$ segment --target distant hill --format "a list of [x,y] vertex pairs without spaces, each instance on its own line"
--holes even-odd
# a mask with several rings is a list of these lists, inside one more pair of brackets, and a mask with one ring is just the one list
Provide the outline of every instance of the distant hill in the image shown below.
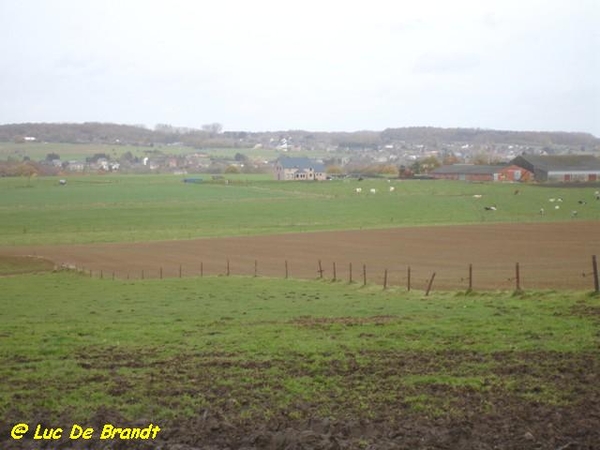
[[220,124],[212,124],[201,129],[179,128],[168,125],[157,125],[154,130],[142,126],[92,122],[82,123],[28,123],[0,125],[0,141],[11,141],[22,142],[33,138],[40,142],[72,143],[121,144],[149,146],[156,144],[180,143],[194,147],[250,147],[262,142],[270,142],[286,137],[296,145],[311,147],[318,145],[331,145],[352,148],[376,148],[383,145],[402,143],[411,144],[423,144],[436,148],[451,143],[482,145],[496,144],[517,145],[540,147],[565,146],[576,148],[600,148],[600,139],[588,133],[513,131],[506,131],[482,129],[422,127],[390,128],[380,131],[332,132],[316,132],[297,130],[265,132],[221,132]]
[[410,127],[406,128],[388,128],[381,133],[383,140],[402,141],[413,143],[422,142],[434,139],[443,142],[457,142],[471,144],[484,144],[497,143],[517,145],[546,146],[552,145],[579,146],[595,146],[600,144],[600,140],[591,134],[587,133],[561,132],[506,131],[482,129],[418,127]]
[[69,123],[25,123],[0,125],[0,141],[18,141],[33,137],[40,142],[69,143],[92,143],[111,144],[120,143],[148,145],[155,141],[155,132],[140,126],[123,125],[108,123],[98,123],[90,122],[81,124]]

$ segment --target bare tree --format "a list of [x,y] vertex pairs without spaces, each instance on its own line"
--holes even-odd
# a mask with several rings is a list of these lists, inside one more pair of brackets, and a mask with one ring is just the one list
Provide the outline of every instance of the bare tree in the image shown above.
[[202,130],[209,133],[211,137],[213,137],[221,133],[222,131],[222,124],[215,122],[216,123],[206,124],[202,125]]

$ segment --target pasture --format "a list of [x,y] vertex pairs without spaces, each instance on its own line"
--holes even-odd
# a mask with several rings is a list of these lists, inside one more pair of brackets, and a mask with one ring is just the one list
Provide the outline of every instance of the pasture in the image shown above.
[[[0,142],[0,160],[22,160],[25,156],[35,161],[44,160],[48,154],[53,153],[58,154],[63,161],[75,160],[84,161],[95,154],[106,154],[113,160],[117,160],[129,152],[134,157],[142,158],[156,153],[175,156],[196,153],[202,153],[211,158],[223,158],[232,160],[237,153],[242,153],[254,159],[274,160],[281,154],[280,150],[265,148],[256,149],[240,148],[213,148],[198,150],[191,147],[179,145],[169,145],[141,146],[116,144],[111,145],[103,144],[42,143],[26,143]],[[319,156],[332,156],[323,151]]]
[[[66,186],[60,186],[57,178],[35,178],[29,186],[25,179],[0,179],[0,246],[17,245],[74,244],[100,242],[140,242],[226,236],[263,235],[297,232],[405,227],[409,226],[569,221],[573,210],[578,210],[576,220],[600,220],[600,202],[594,199],[595,187],[547,188],[530,185],[486,184],[440,181],[340,180],[316,183],[280,182],[242,175],[229,177],[229,182],[210,182],[210,176],[201,184],[185,184],[182,176],[148,176],[110,176],[70,177]],[[497,205],[497,211],[485,211],[484,206]],[[562,198],[562,203],[550,203],[549,198]],[[357,186],[364,189],[359,195],[355,191]],[[376,189],[378,193],[370,194],[369,189]],[[513,195],[518,187],[520,195]]]
[[[67,427],[75,423],[98,430],[106,423],[123,426],[159,425],[163,431],[157,442],[123,442],[124,448],[159,448],[165,441],[180,448],[286,448],[293,443],[314,448],[442,448],[468,445],[508,448],[556,448],[572,442],[582,449],[600,439],[597,423],[599,392],[598,324],[599,298],[583,293],[534,292],[517,295],[497,293],[437,293],[425,298],[422,292],[404,292],[330,282],[241,277],[119,281],[91,279],[69,271],[0,279],[3,291],[0,327],[0,440],[3,448],[30,448],[32,440],[20,442],[10,439],[10,428],[17,422]],[[103,448],[97,432],[85,448]],[[51,448],[68,445],[69,439],[49,443]]]
[[[180,176],[71,176],[63,187],[56,178],[0,179],[0,447],[14,449],[46,448],[201,449],[293,449],[592,448],[600,439],[600,299],[580,272],[589,271],[589,255],[600,251],[597,229],[600,209],[592,187],[550,187],[434,181],[340,180],[317,183],[278,182],[244,175],[185,185]],[[442,284],[445,271],[458,262],[462,272],[474,254],[491,261],[487,273],[507,279],[500,261],[522,261],[526,281],[536,264],[550,271],[551,289],[532,283],[516,293],[506,280],[484,291],[481,270],[473,292],[441,284],[424,296],[424,279],[435,269]],[[409,293],[398,278],[384,291],[380,278],[364,285],[357,278],[350,284],[342,267],[353,261],[358,266],[372,257],[379,277],[388,264],[427,263],[426,270],[415,272],[415,287]],[[97,430],[92,440],[71,442],[65,437],[55,441],[13,440],[10,433],[16,423],[69,428],[74,422]],[[98,430],[107,423],[124,427],[157,424],[163,429],[156,441],[99,441]],[[89,268],[120,270],[115,278],[52,268],[75,257]],[[176,276],[182,257],[206,263],[204,277],[186,265],[184,277]],[[154,278],[125,277],[126,270],[154,269]],[[315,263],[323,257],[326,275],[317,281]],[[339,258],[339,280],[331,281],[331,261]],[[301,258],[311,262],[306,276],[295,271]],[[224,263],[231,256],[233,275],[223,277]],[[290,259],[291,277],[283,278],[282,261]],[[262,257],[258,277],[252,276],[253,261]],[[158,264],[165,264],[165,279],[155,276]],[[21,258],[32,253],[49,259]]]

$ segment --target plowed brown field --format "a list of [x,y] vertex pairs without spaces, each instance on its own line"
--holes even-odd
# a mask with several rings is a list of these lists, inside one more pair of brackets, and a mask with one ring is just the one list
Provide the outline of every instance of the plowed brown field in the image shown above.
[[411,286],[415,289],[424,289],[435,271],[434,289],[466,289],[468,285],[468,266],[473,265],[473,289],[492,289],[509,290],[515,287],[516,262],[520,265],[521,288],[543,289],[588,289],[593,287],[591,256],[600,253],[600,223],[596,221],[573,221],[568,222],[398,228],[392,229],[326,232],[137,243],[124,243],[31,247],[0,247],[0,255],[36,255],[50,259],[58,264],[66,264],[107,276],[139,278],[143,276],[149,278],[179,276],[180,268],[183,276],[200,275],[225,275],[228,269],[231,275],[254,275],[284,277],[287,269],[289,278],[318,278],[319,259],[322,263],[323,277],[332,279],[335,262],[337,280],[349,280],[351,263],[353,281],[363,282],[363,266],[366,270],[368,283],[383,284],[384,270],[388,269],[388,286],[407,286],[409,265],[411,269]]

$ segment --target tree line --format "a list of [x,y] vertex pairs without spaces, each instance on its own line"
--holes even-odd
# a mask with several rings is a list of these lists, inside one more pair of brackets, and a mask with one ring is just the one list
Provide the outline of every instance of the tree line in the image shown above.
[[457,143],[479,145],[492,145],[496,144],[536,146],[570,146],[585,150],[600,148],[600,139],[588,133],[516,131],[463,128],[414,127],[390,128],[380,131],[334,132],[317,132],[297,130],[257,132],[239,131],[224,131],[220,123],[205,124],[198,128],[177,127],[167,124],[158,124],[151,129],[142,125],[129,125],[109,123],[87,122],[83,123],[25,123],[0,125],[0,141],[26,142],[32,138],[39,142],[117,144],[147,146],[177,144],[198,148],[250,148],[257,145],[274,145],[285,139],[288,144],[310,149],[336,147],[348,149],[374,149],[392,144],[396,146],[421,144],[431,148],[440,148],[449,143]]

